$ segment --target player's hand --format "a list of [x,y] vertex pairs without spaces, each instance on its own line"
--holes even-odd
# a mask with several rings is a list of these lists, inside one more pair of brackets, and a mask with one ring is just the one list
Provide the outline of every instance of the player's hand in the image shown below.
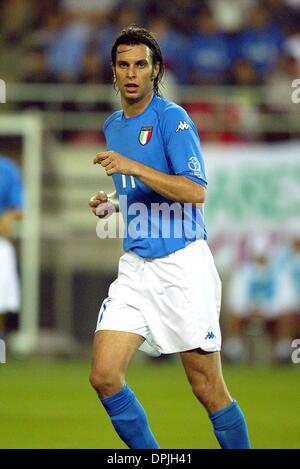
[[100,191],[92,197],[89,201],[89,206],[90,206],[93,213],[100,218],[106,218],[116,211],[113,203],[108,199],[108,195],[103,191]]
[[11,211],[5,211],[0,217],[0,236],[1,236],[8,239],[12,237],[13,227],[13,215]]
[[104,151],[97,154],[93,161],[95,165],[96,164],[100,164],[105,170],[107,175],[110,176],[116,173],[128,175],[136,175],[136,170],[138,163],[114,151]]

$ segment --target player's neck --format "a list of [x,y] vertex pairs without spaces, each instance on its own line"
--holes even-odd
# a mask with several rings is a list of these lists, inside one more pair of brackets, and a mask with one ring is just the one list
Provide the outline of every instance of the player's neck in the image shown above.
[[124,98],[121,99],[122,108],[124,113],[124,116],[127,118],[133,117],[143,113],[144,111],[149,105],[152,100],[153,96],[153,92],[152,92],[148,95],[147,95],[141,100],[134,102],[135,101],[130,101]]

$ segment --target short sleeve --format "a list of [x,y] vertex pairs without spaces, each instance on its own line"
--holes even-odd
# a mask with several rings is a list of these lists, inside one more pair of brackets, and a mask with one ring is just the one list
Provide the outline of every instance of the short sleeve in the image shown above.
[[184,176],[206,187],[207,185],[204,162],[201,149],[200,142],[197,130],[193,122],[185,110],[179,106],[174,105],[166,109],[163,114],[162,123],[162,131],[168,160],[175,174]]

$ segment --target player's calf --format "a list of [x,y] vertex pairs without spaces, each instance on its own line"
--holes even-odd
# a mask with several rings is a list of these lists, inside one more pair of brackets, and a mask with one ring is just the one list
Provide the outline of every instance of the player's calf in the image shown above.
[[198,376],[194,383],[192,383],[192,391],[195,396],[201,403],[206,409],[208,413],[214,412],[224,407],[232,402],[232,400],[223,382],[219,380],[213,379],[209,379],[208,377],[201,375],[203,376]]

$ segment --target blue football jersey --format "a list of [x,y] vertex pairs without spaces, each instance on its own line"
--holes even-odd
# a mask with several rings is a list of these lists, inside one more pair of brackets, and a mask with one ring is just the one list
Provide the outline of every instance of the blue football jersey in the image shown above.
[[18,167],[13,161],[7,158],[0,155],[0,216],[4,211],[9,209],[16,210],[22,209],[23,205],[23,193],[21,177]]
[[[107,150],[113,150],[131,159],[167,174],[184,176],[206,187],[207,183],[204,164],[199,138],[196,127],[184,109],[174,103],[154,95],[153,99],[144,112],[134,117],[126,118],[122,110],[112,114],[106,121],[103,127],[107,145]],[[120,204],[125,226],[124,241],[124,251],[130,250],[145,258],[155,258],[164,256],[183,248],[194,240],[207,238],[204,220],[203,207],[199,208],[194,207],[190,204],[182,204],[166,198],[156,192],[133,176],[117,174],[113,174],[113,178]]]

